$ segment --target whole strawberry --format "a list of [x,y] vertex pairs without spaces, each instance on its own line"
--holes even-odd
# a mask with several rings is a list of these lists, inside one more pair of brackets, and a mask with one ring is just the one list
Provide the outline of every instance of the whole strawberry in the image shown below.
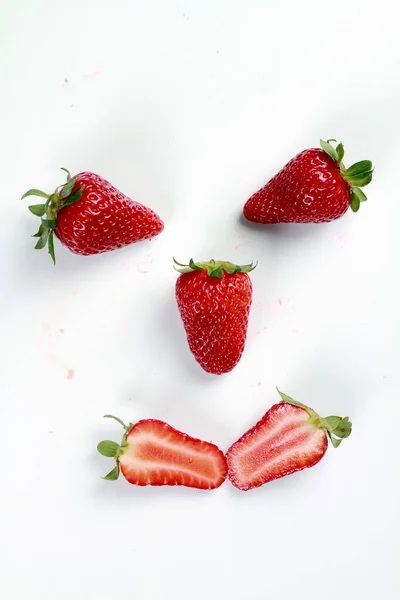
[[164,226],[158,215],[149,208],[130,199],[100,176],[90,172],[84,172],[72,177],[66,169],[61,169],[67,172],[67,184],[58,187],[51,196],[40,190],[30,189],[21,198],[34,195],[46,198],[46,203],[29,206],[30,211],[42,219],[39,231],[34,235],[39,239],[34,249],[43,249],[47,244],[49,253],[55,264],[54,241],[54,234],[74,253],[84,255],[96,254],[116,249],[135,242],[151,238],[160,233]]
[[361,188],[371,182],[373,170],[371,161],[365,160],[358,162],[346,169],[343,163],[344,149],[343,144],[339,143],[336,148],[330,142],[335,140],[321,141],[321,147],[305,150],[296,156],[261,189],[246,202],[243,212],[246,219],[259,223],[267,224],[293,222],[312,222],[316,223],[332,221],[342,216],[350,206],[353,211],[357,212],[361,203],[367,199]]
[[191,259],[188,266],[175,262],[181,274],[176,282],[176,298],[190,348],[196,360],[204,370],[212,374],[222,374],[231,371],[239,361],[244,350],[250,309],[252,300],[252,284],[248,273],[254,269],[253,265],[238,266],[228,262],[211,260],[210,262],[196,263]]
[[313,410],[291,398],[278,390],[283,401],[271,407],[260,421],[231,446],[227,452],[228,476],[232,484],[239,489],[244,491],[258,487],[273,480],[316,465],[325,455],[328,445],[328,436],[335,448],[351,434],[352,424],[347,417],[333,416],[322,418]]
[[152,419],[144,419],[134,424],[130,423],[126,425],[119,419],[110,415],[104,416],[115,419],[124,429],[124,434],[120,444],[106,439],[96,446],[100,454],[114,459],[116,464],[112,471],[105,476],[104,480],[117,480],[121,471],[129,483],[141,486],[174,486],[178,485],[208,490],[217,488],[226,480],[227,468],[225,457],[222,451],[214,444],[194,438],[175,429],[163,421]]

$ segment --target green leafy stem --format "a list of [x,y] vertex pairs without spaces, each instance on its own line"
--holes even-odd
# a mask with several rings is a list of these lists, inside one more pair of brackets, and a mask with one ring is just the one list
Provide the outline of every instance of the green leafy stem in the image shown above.
[[294,406],[296,406],[305,410],[309,416],[309,422],[319,428],[325,430],[329,437],[334,448],[336,448],[341,444],[342,440],[350,436],[352,429],[352,423],[350,422],[348,417],[331,416],[324,418],[320,417],[316,412],[307,406],[295,400],[282,392],[277,387],[277,390],[282,400]]
[[350,185],[351,193],[350,206],[354,213],[359,210],[361,202],[367,201],[367,197],[361,188],[369,184],[372,180],[373,170],[372,162],[368,160],[363,160],[356,163],[347,169],[343,164],[344,150],[344,145],[340,142],[335,148],[330,142],[337,142],[333,138],[326,141],[320,139],[320,144],[323,150],[334,160],[338,163],[342,177]]
[[[39,238],[34,248],[39,250],[47,246],[54,265],[56,263],[54,247],[54,230],[57,225],[57,216],[60,209],[75,203],[80,200],[84,187],[82,186],[74,190],[77,183],[76,178],[71,178],[71,173],[65,168],[60,169],[67,173],[67,182],[57,187],[53,194],[48,194],[41,190],[34,188],[30,189],[23,195],[21,199],[31,196],[43,197],[47,201],[44,203],[32,205],[28,207],[32,214],[42,219],[37,233],[33,237]],[[62,188],[60,193],[58,192]]]
[[223,276],[223,270],[228,274],[244,273],[248,273],[256,269],[257,263],[253,264],[254,263],[240,266],[227,261],[216,261],[212,259],[207,262],[201,262],[195,263],[192,258],[187,265],[180,263],[174,258],[174,268],[181,274],[193,272],[197,270],[206,270],[208,275],[211,277],[221,280]]
[[119,444],[113,441],[107,440],[103,440],[97,445],[97,449],[100,454],[106,457],[114,458],[116,464],[114,468],[102,479],[107,480],[117,480],[119,476],[120,472],[119,458],[124,452],[128,445],[127,438],[129,432],[133,426],[132,422],[127,425],[120,419],[112,415],[106,414],[103,418],[111,418],[118,422],[124,428],[124,434],[121,443]]

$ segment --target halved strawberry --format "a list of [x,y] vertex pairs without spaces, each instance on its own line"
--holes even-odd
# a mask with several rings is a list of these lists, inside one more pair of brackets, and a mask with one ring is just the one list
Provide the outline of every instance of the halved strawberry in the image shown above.
[[103,441],[98,444],[97,449],[102,455],[114,458],[117,466],[103,479],[110,480],[116,480],[121,472],[130,483],[143,486],[179,485],[201,489],[213,489],[218,487],[225,481],[227,473],[227,466],[223,452],[215,445],[192,437],[175,429],[166,423],[158,420],[151,419],[141,420],[134,425],[130,422],[127,426],[119,419],[109,414],[104,417],[113,418],[123,426],[125,432],[120,445],[111,441]]
[[327,449],[329,437],[334,447],[338,447],[343,439],[351,434],[352,425],[347,416],[343,418],[335,416],[331,416],[324,419],[308,407],[294,400],[278,390],[283,401],[271,407],[259,422],[230,447],[226,455],[228,467],[228,476],[232,484],[240,490],[248,490],[262,485],[270,481],[315,465],[321,460]]

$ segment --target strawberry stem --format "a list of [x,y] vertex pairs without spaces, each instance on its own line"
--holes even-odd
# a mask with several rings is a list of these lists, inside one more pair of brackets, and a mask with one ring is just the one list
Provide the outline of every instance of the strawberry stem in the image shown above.
[[182,274],[193,272],[197,270],[206,270],[208,275],[211,277],[221,280],[223,276],[223,270],[228,274],[245,273],[250,272],[256,268],[257,263],[253,264],[253,262],[250,264],[240,266],[227,261],[216,261],[213,259],[207,262],[201,262],[195,263],[191,258],[188,265],[180,263],[174,258],[173,258],[175,270]]
[[97,447],[98,452],[103,456],[113,458],[117,465],[105,476],[101,479],[110,480],[117,480],[119,476],[120,471],[119,458],[124,452],[127,447],[127,436],[130,430],[133,426],[132,422],[127,425],[119,418],[109,414],[108,414],[103,416],[106,418],[111,418],[118,422],[124,428],[124,433],[120,445],[113,441],[107,440],[100,441]]
[[105,417],[103,418],[109,418],[113,419],[119,423],[127,432],[128,430],[128,428],[120,418],[119,420],[119,418],[109,414],[107,414],[103,416]]
[[107,480],[117,480],[119,476],[120,472],[119,460],[118,462],[117,460],[116,465],[106,476],[102,477],[102,479]]
[[330,139],[326,141],[320,139],[320,144],[323,150],[334,160],[338,163],[342,177],[349,184],[351,197],[350,202],[350,207],[354,213],[360,209],[360,203],[366,201],[367,197],[360,188],[366,186],[371,182],[373,173],[373,167],[371,161],[367,160],[363,160],[356,163],[347,169],[343,164],[344,148],[341,142],[335,148],[330,142],[337,140]]
[[350,436],[352,429],[352,424],[347,417],[330,416],[325,418],[320,417],[314,410],[303,404],[294,400],[294,399],[282,392],[277,388],[278,393],[283,401],[297,407],[304,409],[309,416],[309,422],[316,427],[325,430],[331,441],[334,448],[337,448],[344,439]]
[[[35,249],[42,249],[47,245],[50,256],[55,264],[54,238],[53,233],[57,225],[57,217],[59,210],[78,201],[82,197],[83,186],[78,188],[74,191],[77,181],[76,179],[72,179],[68,170],[64,168],[61,169],[67,173],[67,183],[57,187],[53,194],[48,194],[39,189],[33,188],[27,191],[21,198],[22,199],[31,196],[38,196],[46,199],[46,203],[42,204],[32,205],[28,207],[33,214],[41,218],[41,224],[39,230],[33,237],[40,237],[39,241],[35,244]],[[57,191],[61,188],[61,192]]]

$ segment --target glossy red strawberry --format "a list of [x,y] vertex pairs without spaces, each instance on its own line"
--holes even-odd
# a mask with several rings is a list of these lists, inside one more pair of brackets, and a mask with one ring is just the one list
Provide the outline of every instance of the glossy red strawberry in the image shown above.
[[244,350],[250,309],[252,300],[252,284],[248,273],[256,267],[252,265],[238,266],[228,262],[216,261],[196,263],[191,259],[188,266],[177,263],[180,274],[176,284],[176,298],[190,348],[196,360],[205,371],[214,374],[222,374],[231,371],[239,361]]
[[331,143],[321,140],[321,147],[305,150],[296,156],[261,189],[246,202],[243,212],[246,220],[266,224],[293,222],[313,222],[317,223],[331,221],[340,217],[351,207],[354,212],[358,211],[361,202],[367,199],[361,188],[372,180],[372,163],[367,160],[359,161],[346,170],[343,163],[344,149],[341,143],[335,148]]
[[45,198],[45,203],[28,207],[32,213],[41,218],[41,225],[35,237],[39,238],[35,248],[40,249],[47,245],[51,258],[55,261],[53,233],[74,253],[84,255],[92,255],[116,249],[135,242],[151,238],[160,233],[164,226],[157,214],[149,208],[130,199],[100,176],[90,172],[83,172],[72,178],[67,170],[63,169],[67,174],[67,183],[59,188],[51,195],[36,189],[32,189],[25,193],[22,198],[33,195]]
[[347,417],[343,418],[335,416],[331,416],[324,419],[308,407],[279,392],[283,402],[273,406],[255,426],[248,431],[236,442],[231,446],[226,455],[228,467],[228,476],[232,484],[240,490],[248,490],[303,469],[314,466],[321,460],[327,449],[329,436],[334,447],[338,447],[342,440],[350,435],[352,426]]
[[178,485],[210,490],[218,487],[226,480],[227,466],[223,452],[215,445],[192,437],[175,429],[166,423],[158,420],[148,419],[126,425],[119,419],[110,415],[105,417],[113,418],[121,424],[125,431],[121,444],[106,440],[99,443],[97,449],[104,456],[115,458],[116,466],[104,479],[109,480],[118,480],[120,470],[128,482],[141,486],[173,486]]

